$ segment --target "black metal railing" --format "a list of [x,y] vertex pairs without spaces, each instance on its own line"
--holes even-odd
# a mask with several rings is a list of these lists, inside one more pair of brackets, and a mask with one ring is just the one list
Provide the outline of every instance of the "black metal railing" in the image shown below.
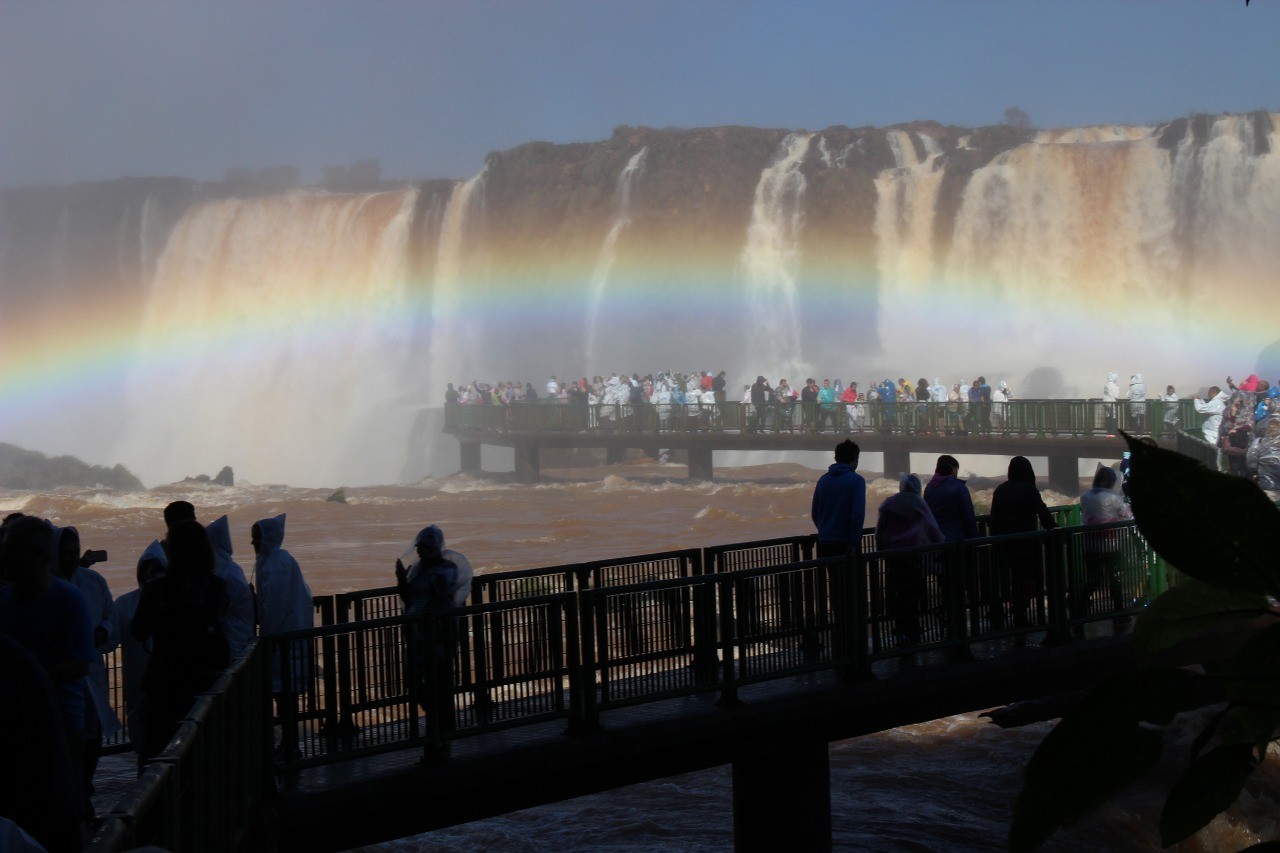
[[520,573],[506,573],[482,589],[477,605],[415,620],[400,616],[341,622],[270,639],[274,650],[306,644],[313,659],[308,683],[291,686],[297,705],[288,702],[279,720],[287,742],[296,739],[296,751],[285,749],[285,764],[299,766],[342,760],[360,754],[416,746],[436,751],[452,740],[506,727],[562,718],[570,730],[599,727],[601,714],[614,708],[714,690],[733,702],[741,685],[822,669],[865,676],[874,661],[945,648],[955,659],[969,656],[976,644],[1043,633],[1050,641],[1066,641],[1094,621],[1122,625],[1168,584],[1170,574],[1129,521],[878,552],[872,549],[845,559],[812,560],[813,536],[793,537],[603,562],[528,571],[533,584],[520,587]]
[[272,743],[269,657],[264,643],[253,644],[193,705],[165,750],[147,763],[136,785],[100,820],[94,836],[85,849],[97,853],[146,847],[188,851],[224,851],[242,848],[256,814],[275,785],[271,759]]

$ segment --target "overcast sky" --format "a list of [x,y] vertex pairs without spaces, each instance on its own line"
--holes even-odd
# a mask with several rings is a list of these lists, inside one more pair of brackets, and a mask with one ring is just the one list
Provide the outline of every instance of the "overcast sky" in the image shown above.
[[835,124],[879,126],[925,118],[964,126],[998,122],[1009,105],[1023,107],[1037,126],[1156,122],[1200,111],[1280,110],[1280,0],[1148,0],[938,0],[772,0],[449,0],[333,2],[280,0],[0,0],[0,186],[148,175],[220,179],[228,168],[297,165],[308,183],[319,179],[323,166],[377,158],[387,178],[469,177],[479,171],[486,153],[533,140],[589,141],[607,138],[617,124],[682,127],[733,124],[815,130]]

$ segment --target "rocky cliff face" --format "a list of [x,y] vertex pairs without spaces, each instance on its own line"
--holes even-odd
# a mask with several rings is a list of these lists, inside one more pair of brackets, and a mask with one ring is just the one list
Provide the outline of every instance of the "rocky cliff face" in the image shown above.
[[[445,382],[529,380],[625,371],[728,369],[735,383],[757,375],[880,380],[887,376],[1006,379],[1022,397],[1051,393],[1092,396],[1107,372],[1146,372],[1147,386],[1193,389],[1226,373],[1250,372],[1276,337],[1274,273],[1280,259],[1280,162],[1275,155],[1276,115],[1198,116],[1154,127],[1087,127],[1038,132],[1006,126],[967,129],[922,122],[888,128],[834,126],[820,131],[724,127],[684,130],[620,127],[604,141],[567,145],[534,142],[489,156],[482,172],[465,181],[437,180],[336,193],[304,188],[277,195],[252,187],[151,179],[0,191],[0,276],[7,302],[1,400],[20,415],[4,425],[19,444],[122,461],[151,481],[229,463],[251,481],[382,482],[420,476],[428,454],[406,452],[418,410],[440,403]],[[90,374],[95,395],[93,439],[65,422]],[[164,387],[164,409],[186,414],[159,415],[147,400]]]

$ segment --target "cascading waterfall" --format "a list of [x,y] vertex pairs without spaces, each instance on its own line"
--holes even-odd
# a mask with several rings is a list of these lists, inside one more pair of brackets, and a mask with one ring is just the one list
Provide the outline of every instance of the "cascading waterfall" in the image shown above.
[[[1153,364],[1174,375],[1199,375],[1217,339],[1225,355],[1230,336],[1201,319],[1223,298],[1255,298],[1268,287],[1261,267],[1274,268],[1275,246],[1280,244],[1280,192],[1275,157],[1256,157],[1237,116],[1215,120],[1208,144],[1195,142],[1190,126],[1171,157],[1150,129],[1098,134],[1064,134],[1014,148],[973,174],[964,193],[938,296],[950,290],[964,291],[985,310],[966,316],[965,340],[971,357],[991,359],[1002,367],[1026,369],[1009,358],[1014,353],[1078,352],[1081,347],[1110,350],[1128,361],[1113,365],[1117,373],[1151,372]],[[1254,267],[1234,253],[1260,247]],[[1067,393],[1097,394],[1091,383],[1065,389]],[[1247,366],[1257,355],[1255,351],[1230,354]],[[1071,329],[1080,337],[1061,341],[1063,329]],[[938,335],[939,328],[925,327],[922,335]]]
[[642,173],[648,150],[646,145],[630,158],[618,177],[616,194],[618,206],[618,213],[606,237],[592,274],[590,286],[590,302],[586,326],[587,336],[586,348],[587,366],[592,372],[603,370],[605,366],[600,363],[600,354],[597,350],[597,337],[601,305],[605,295],[609,277],[616,260],[616,245],[619,237],[631,222],[631,198],[633,181]]
[[740,267],[750,314],[750,330],[746,348],[758,370],[769,372],[778,368],[795,388],[811,368],[803,359],[798,311],[800,259],[799,235],[804,219],[803,201],[807,182],[800,168],[808,152],[814,133],[792,133],[783,138],[777,160],[763,170],[755,190],[745,248],[740,257]]
[[416,190],[359,195],[296,193],[280,197],[212,202],[193,207],[174,230],[159,261],[146,303],[127,408],[132,421],[120,453],[144,480],[217,471],[226,464],[251,481],[320,485],[396,482],[400,475],[415,411],[423,404],[413,368],[405,359],[416,321],[408,285],[408,242]]
[[880,173],[875,180],[878,200],[875,219],[875,231],[878,247],[878,270],[887,296],[915,292],[927,285],[934,270],[934,231],[936,202],[944,173],[938,162],[943,152],[937,141],[926,133],[917,135],[927,154],[922,161],[918,156],[910,134],[901,130],[889,130],[887,138],[895,159],[895,168]]
[[465,382],[477,377],[472,376],[481,355],[480,349],[484,344],[478,332],[479,319],[463,315],[462,303],[469,284],[464,274],[469,231],[483,203],[483,189],[486,172],[483,168],[476,176],[455,186],[442,220],[435,274],[431,295],[430,326],[430,353],[428,362],[429,390],[432,405],[442,404],[448,381]]
[[[1158,127],[1072,128],[1021,136],[1007,128],[956,129],[925,123],[882,131],[833,128],[814,135],[729,127],[675,132],[630,127],[608,143],[527,146],[490,155],[488,167],[472,179],[362,195],[307,191],[237,200],[234,189],[169,178],[0,191],[0,278],[7,299],[0,320],[0,440],[101,464],[122,463],[153,484],[232,465],[245,480],[329,485],[403,481],[456,469],[456,446],[435,421],[447,381],[542,381],[549,372],[728,368],[732,400],[755,375],[867,380],[891,376],[1008,379],[1018,396],[1094,396],[1107,372],[1146,374],[1148,389],[1172,383],[1186,396],[1230,374],[1280,376],[1275,272],[1280,266],[1280,166],[1275,113],[1184,118]],[[612,310],[621,295],[648,283],[657,297]],[[632,203],[643,174],[644,221]]]

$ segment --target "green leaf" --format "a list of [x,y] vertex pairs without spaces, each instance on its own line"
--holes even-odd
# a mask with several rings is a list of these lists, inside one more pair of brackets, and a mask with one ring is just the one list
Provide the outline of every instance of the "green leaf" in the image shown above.
[[1008,844],[1013,851],[1033,851],[1063,825],[1071,823],[1100,806],[1157,762],[1163,746],[1161,727],[1169,723],[1178,712],[1196,706],[1195,686],[1199,676],[1181,669],[1151,668],[1100,680],[1085,697],[1046,737],[1027,766],[1023,788],[1015,804]]
[[1217,734],[1223,743],[1242,744],[1252,744],[1262,755],[1280,730],[1280,708],[1264,708],[1249,706],[1234,705],[1228,709]]
[[1131,451],[1130,493],[1135,520],[1142,534],[1160,555],[1184,573],[1220,588],[1280,595],[1280,560],[1275,559],[1275,531],[1280,522],[1280,514],[1260,489],[1249,480],[1212,471],[1191,458],[1125,436]]
[[1238,702],[1280,709],[1280,623],[1272,625],[1251,638],[1232,659],[1224,674],[1228,695]]
[[1168,796],[1160,820],[1161,843],[1166,847],[1189,837],[1237,800],[1244,784],[1256,765],[1252,744],[1223,744],[1194,761],[1181,775]]
[[1132,647],[1139,665],[1147,665],[1151,657],[1213,630],[1235,626],[1271,612],[1265,595],[1221,589],[1194,579],[1180,584],[1157,597],[1138,619],[1134,630]]

